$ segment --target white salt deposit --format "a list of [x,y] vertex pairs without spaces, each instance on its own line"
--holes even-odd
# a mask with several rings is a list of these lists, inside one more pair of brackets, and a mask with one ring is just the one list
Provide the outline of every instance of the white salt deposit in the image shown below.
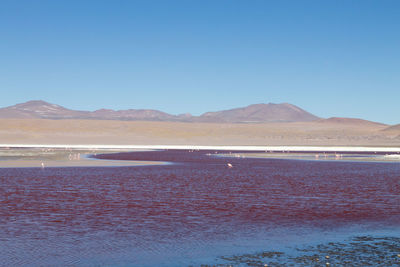
[[167,149],[190,150],[219,150],[242,151],[260,151],[283,152],[327,152],[347,152],[392,153],[392,154],[386,156],[400,156],[393,153],[400,153],[400,147],[372,147],[350,146],[210,146],[188,145],[109,145],[91,144],[83,145],[61,144],[0,144],[0,148],[51,148],[74,149],[131,149],[162,150]]

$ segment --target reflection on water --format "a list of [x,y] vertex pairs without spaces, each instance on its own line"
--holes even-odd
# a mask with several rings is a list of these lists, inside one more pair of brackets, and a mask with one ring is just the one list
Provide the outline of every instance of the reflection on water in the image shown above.
[[[110,159],[153,160],[176,162],[172,165],[110,168],[38,168],[0,169],[0,251],[0,259],[4,265],[153,265],[177,266],[207,262],[212,262],[218,256],[263,249],[267,246],[283,249],[290,245],[307,244],[346,235],[345,229],[352,233],[365,231],[378,232],[388,235],[399,235],[400,215],[400,164],[389,163],[324,162],[266,159],[220,158],[205,155],[211,152],[160,151],[156,152],[138,152],[99,156]],[[233,168],[227,167],[227,163],[231,163]]]

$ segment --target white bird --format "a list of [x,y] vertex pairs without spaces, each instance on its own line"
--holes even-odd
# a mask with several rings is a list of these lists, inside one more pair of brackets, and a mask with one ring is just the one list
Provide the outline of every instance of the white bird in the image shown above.
[[41,164],[42,169],[43,168],[45,167],[43,161]]
[[232,168],[234,166],[230,163],[227,163],[228,168]]

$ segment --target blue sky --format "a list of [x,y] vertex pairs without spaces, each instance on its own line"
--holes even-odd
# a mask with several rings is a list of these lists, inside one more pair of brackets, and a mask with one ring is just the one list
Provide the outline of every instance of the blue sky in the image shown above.
[[13,1],[1,0],[0,5],[0,106],[7,106],[33,99],[40,99],[75,109],[90,110],[101,108],[125,109],[130,108],[152,108],[175,114],[190,112],[197,115],[204,112],[244,106],[255,103],[293,103],[321,117],[341,116],[361,118],[393,124],[400,122],[400,1],[339,0],[333,1],[246,1],[208,0],[196,1],[144,1],[73,1]]

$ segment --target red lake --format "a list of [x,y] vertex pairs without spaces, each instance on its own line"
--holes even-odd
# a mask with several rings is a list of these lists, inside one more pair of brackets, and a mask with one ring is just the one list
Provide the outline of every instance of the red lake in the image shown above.
[[214,151],[175,151],[171,150],[97,155],[102,159],[163,161],[171,164],[149,166],[117,167],[19,168],[0,168],[0,264],[6,266],[94,266],[182,266],[206,264],[229,264],[220,257],[270,250],[283,251],[296,254],[294,248],[335,241],[342,241],[357,235],[400,237],[400,163],[318,161],[271,159],[230,158],[213,157]]

